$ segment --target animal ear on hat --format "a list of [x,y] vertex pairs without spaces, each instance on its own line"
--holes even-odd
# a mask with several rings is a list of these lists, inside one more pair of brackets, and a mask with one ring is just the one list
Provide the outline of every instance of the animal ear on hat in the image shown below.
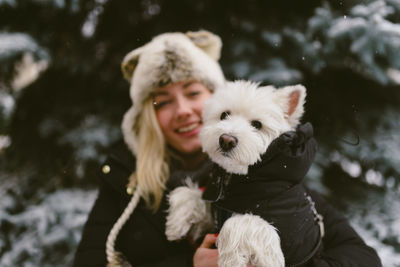
[[186,32],[186,36],[198,47],[201,49],[212,58],[216,61],[218,61],[220,57],[222,45],[222,41],[221,41],[220,37],[208,31],[202,30],[201,31],[191,32],[193,31]]
[[135,69],[138,64],[140,55],[142,52],[144,47],[140,47],[128,53],[124,58],[121,64],[121,69],[125,79],[131,82],[132,76]]
[[287,86],[282,88],[276,89],[275,93],[279,104],[283,110],[288,121],[291,126],[294,127],[298,125],[300,121],[300,119],[304,112],[304,108],[306,93],[306,88],[301,85],[296,85],[292,86]]

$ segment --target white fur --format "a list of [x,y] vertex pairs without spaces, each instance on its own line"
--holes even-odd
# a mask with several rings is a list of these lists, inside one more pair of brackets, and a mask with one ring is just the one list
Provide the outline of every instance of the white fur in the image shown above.
[[210,209],[210,205],[203,200],[202,199],[202,192],[197,185],[193,184],[190,179],[186,179],[187,186],[178,187],[171,192],[168,197],[170,206],[168,212],[166,227],[166,235],[168,240],[172,241],[181,239],[189,235],[193,240],[196,240],[206,233],[206,231],[212,229],[213,225]]
[[218,253],[218,267],[245,267],[250,262],[253,266],[266,267],[285,267],[285,260],[280,245],[280,239],[276,229],[266,221],[258,216],[249,214],[245,214],[241,215],[235,215],[226,221],[223,226],[217,240]]
[[[260,87],[255,83],[243,81],[229,82],[223,87],[219,88],[214,94],[206,103],[203,112],[203,121],[204,125],[200,135],[204,151],[207,152],[212,160],[229,172],[239,174],[246,174],[249,166],[254,164],[260,160],[260,156],[266,151],[270,143],[281,134],[286,131],[292,130],[299,124],[299,120],[304,111],[303,107],[305,100],[305,88],[300,85],[285,87],[281,89],[277,89],[271,86]],[[223,134],[227,134],[235,136],[238,140],[238,144],[233,150],[228,153],[223,153],[219,146],[219,137]],[[297,105],[292,114],[288,114],[289,103],[291,95],[295,91],[299,96]],[[258,130],[251,126],[251,120],[258,120],[263,124],[262,128]],[[220,120],[221,112],[228,111],[232,114],[225,120]]]
[[190,31],[185,34],[197,45],[195,46],[197,46],[203,50],[211,57],[215,60],[219,60],[221,55],[220,54],[222,46],[222,42],[220,38],[217,36],[207,31],[202,30],[194,32]]

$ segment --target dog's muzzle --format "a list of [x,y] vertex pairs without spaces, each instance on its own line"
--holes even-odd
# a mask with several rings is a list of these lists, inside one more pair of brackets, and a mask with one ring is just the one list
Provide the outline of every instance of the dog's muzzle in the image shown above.
[[222,134],[219,138],[219,143],[220,147],[224,152],[228,152],[233,149],[233,148],[237,146],[238,142],[238,139],[234,136],[227,134]]

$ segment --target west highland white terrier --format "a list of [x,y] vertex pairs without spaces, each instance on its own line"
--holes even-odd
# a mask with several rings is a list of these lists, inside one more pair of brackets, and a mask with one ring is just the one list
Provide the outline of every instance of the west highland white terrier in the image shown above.
[[306,90],[302,85],[288,86],[280,89],[270,86],[261,87],[256,83],[244,81],[228,82],[225,87],[218,89],[205,105],[203,113],[203,127],[200,134],[203,149],[215,164],[210,174],[210,179],[204,193],[194,184],[188,180],[187,186],[177,188],[169,194],[170,207],[166,225],[166,235],[169,240],[178,240],[189,236],[193,239],[197,239],[209,231],[220,231],[216,245],[218,249],[218,266],[227,267],[249,265],[267,267],[298,266],[308,261],[319,250],[323,233],[322,217],[317,213],[312,200],[302,182],[314,158],[316,145],[310,124],[299,125],[300,119],[304,112]]

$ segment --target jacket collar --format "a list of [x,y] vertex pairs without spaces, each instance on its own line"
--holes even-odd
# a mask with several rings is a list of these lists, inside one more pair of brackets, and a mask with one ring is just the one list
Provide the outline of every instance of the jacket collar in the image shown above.
[[249,197],[254,197],[254,193],[259,192],[263,194],[269,193],[269,197],[276,194],[277,187],[266,187],[262,183],[270,182],[275,183],[279,183],[281,187],[286,185],[289,187],[294,184],[301,183],[312,163],[317,149],[317,144],[313,136],[313,130],[310,122],[299,126],[295,131],[285,132],[271,143],[267,150],[262,156],[260,161],[249,167],[249,172],[245,175],[232,174],[228,173],[222,168],[215,164],[212,170],[211,178],[202,197],[210,201],[216,201],[221,200],[227,196],[227,190],[233,198],[235,194],[243,195],[248,194]]

